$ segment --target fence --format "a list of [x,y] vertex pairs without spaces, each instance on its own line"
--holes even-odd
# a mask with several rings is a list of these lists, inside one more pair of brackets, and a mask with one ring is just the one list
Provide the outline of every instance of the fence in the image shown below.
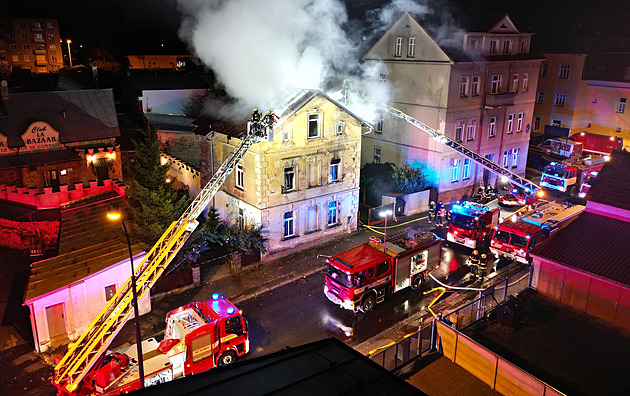
[[151,294],[155,295],[193,284],[193,271],[190,267],[180,271],[167,274],[163,275],[154,285],[151,289]]
[[391,214],[387,216],[387,219],[395,219],[394,210],[394,203],[387,204],[369,209],[368,214],[368,225],[373,225],[380,224],[385,222],[385,218],[380,216],[381,212],[389,210]]

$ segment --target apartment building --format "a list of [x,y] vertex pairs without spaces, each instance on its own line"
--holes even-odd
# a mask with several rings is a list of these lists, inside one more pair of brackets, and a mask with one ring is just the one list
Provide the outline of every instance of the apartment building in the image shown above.
[[27,69],[34,73],[45,73],[54,72],[63,67],[62,43],[57,20],[48,18],[16,18],[9,20],[7,36],[5,40],[0,39],[0,72],[9,73],[14,70]]
[[[381,63],[380,79],[392,86],[391,105],[519,175],[524,175],[533,113],[538,73],[542,57],[530,52],[532,33],[520,32],[507,14],[474,19],[465,26],[452,26],[404,13],[364,56],[365,63]],[[442,201],[453,201],[470,195],[478,184],[496,183],[496,177],[403,120],[386,115],[376,126],[376,132],[366,135],[363,140],[362,165],[372,162],[390,162],[400,165],[406,162],[424,168],[431,184],[437,187]]]

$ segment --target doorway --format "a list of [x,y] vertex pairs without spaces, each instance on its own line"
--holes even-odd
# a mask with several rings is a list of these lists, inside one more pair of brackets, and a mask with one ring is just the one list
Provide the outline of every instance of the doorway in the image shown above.
[[49,335],[50,340],[56,339],[67,338],[67,333],[65,321],[65,314],[64,303],[61,303],[46,307],[46,316],[48,325]]
[[57,170],[50,170],[49,172],[49,176],[50,184],[52,187],[52,191],[55,192],[59,192],[60,190],[59,171]]

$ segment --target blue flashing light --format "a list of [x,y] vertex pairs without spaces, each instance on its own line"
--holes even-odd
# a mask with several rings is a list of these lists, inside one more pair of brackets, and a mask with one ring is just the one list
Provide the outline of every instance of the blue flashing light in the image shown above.
[[212,300],[218,300],[219,296],[219,294],[217,293],[213,293],[212,296]]
[[591,175],[593,176],[597,176],[599,172],[597,171],[591,171]]
[[462,209],[462,206],[460,205],[453,205],[452,208],[453,210],[458,211]]
[[227,309],[227,313],[229,314],[233,314],[234,313],[234,309],[232,307],[228,307]]
[[556,164],[556,162],[551,162],[550,164],[551,166],[555,166]]

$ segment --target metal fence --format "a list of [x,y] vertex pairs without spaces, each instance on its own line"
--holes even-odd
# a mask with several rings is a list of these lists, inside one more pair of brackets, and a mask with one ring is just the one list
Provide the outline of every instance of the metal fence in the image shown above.
[[[451,323],[455,329],[460,330],[483,318],[510,295],[516,295],[529,287],[530,281],[530,272],[528,267],[523,270],[506,278],[503,282],[498,283],[480,292],[480,297],[444,316],[444,320]],[[417,331],[407,335],[401,340],[390,346],[388,346],[368,357],[390,371],[397,371],[429,352],[437,349],[437,331],[435,319],[430,323],[420,327]]]

